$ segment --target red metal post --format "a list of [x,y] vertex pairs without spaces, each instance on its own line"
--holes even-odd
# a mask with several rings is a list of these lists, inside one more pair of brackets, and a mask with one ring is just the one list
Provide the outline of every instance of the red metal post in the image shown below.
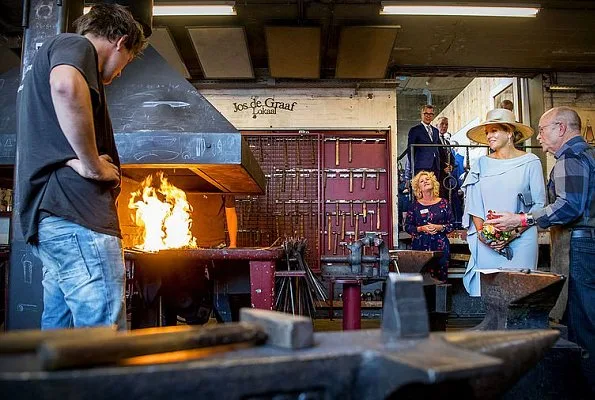
[[361,283],[357,280],[344,280],[340,283],[343,283],[343,330],[359,330],[361,327]]
[[258,309],[272,310],[274,305],[275,291],[275,261],[249,261],[250,268],[251,306]]

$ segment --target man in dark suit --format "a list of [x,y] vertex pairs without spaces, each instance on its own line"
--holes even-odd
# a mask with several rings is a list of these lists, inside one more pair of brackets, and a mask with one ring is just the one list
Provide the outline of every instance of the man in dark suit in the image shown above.
[[409,153],[408,155],[415,175],[422,170],[433,172],[436,176],[436,178],[440,178],[440,151],[438,147],[418,147],[412,148],[411,144],[440,144],[438,129],[430,125],[434,117],[434,107],[431,105],[424,105],[421,109],[421,123],[411,128],[408,134],[408,142],[407,146]]
[[[440,169],[439,176],[437,177],[440,183],[440,196],[449,200],[448,191],[448,187],[452,186],[451,182],[445,181],[445,178],[452,173],[454,165],[454,155],[452,149],[448,147],[440,147]],[[443,145],[450,145],[449,139],[450,135],[448,132],[448,117],[441,117],[436,120],[439,133],[439,142]]]
[[[462,215],[462,206],[463,202],[459,195],[460,184],[458,180],[458,174],[454,171],[458,171],[462,165],[457,165],[457,155],[453,148],[449,147],[442,147],[440,150],[440,175],[438,180],[440,184],[440,197],[447,199],[450,203],[453,214],[456,222],[460,222]],[[448,131],[449,122],[447,117],[439,117],[436,121],[439,132],[439,143],[446,146],[451,145],[450,138],[451,134]],[[464,173],[460,171],[459,175]]]

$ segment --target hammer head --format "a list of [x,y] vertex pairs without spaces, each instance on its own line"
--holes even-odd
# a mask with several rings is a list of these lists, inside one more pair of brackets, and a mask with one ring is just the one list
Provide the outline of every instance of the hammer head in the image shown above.
[[240,321],[256,323],[263,327],[268,336],[267,344],[278,347],[289,349],[300,349],[312,347],[314,342],[313,337],[313,325],[311,319],[303,316],[296,316],[280,312],[248,308],[242,308],[240,311]]

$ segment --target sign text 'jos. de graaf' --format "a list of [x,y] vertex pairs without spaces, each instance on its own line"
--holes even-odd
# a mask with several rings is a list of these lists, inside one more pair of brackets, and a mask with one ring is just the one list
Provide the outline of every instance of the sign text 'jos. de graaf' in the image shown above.
[[260,101],[258,96],[252,96],[250,102],[239,103],[235,102],[233,104],[234,109],[232,110],[235,112],[252,111],[252,118],[257,118],[258,115],[271,114],[277,114],[277,110],[294,111],[294,108],[297,104],[297,102],[288,102],[276,101],[272,96]]

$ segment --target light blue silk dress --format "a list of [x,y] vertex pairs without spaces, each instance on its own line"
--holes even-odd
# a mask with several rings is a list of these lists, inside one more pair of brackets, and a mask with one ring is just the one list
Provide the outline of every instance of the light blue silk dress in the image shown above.
[[462,186],[465,193],[465,208],[462,220],[463,227],[468,229],[467,238],[471,256],[462,281],[466,289],[471,296],[481,296],[480,279],[480,270],[485,269],[510,269],[515,270],[536,268],[538,255],[537,227],[533,226],[524,232],[521,236],[510,243],[513,254],[512,260],[508,260],[485,244],[479,241],[475,226],[472,221],[472,216],[477,216],[485,220],[488,210],[514,212],[531,212],[535,209],[545,207],[545,188],[541,162],[536,155],[529,153],[516,158],[503,160],[483,156],[473,165]]

